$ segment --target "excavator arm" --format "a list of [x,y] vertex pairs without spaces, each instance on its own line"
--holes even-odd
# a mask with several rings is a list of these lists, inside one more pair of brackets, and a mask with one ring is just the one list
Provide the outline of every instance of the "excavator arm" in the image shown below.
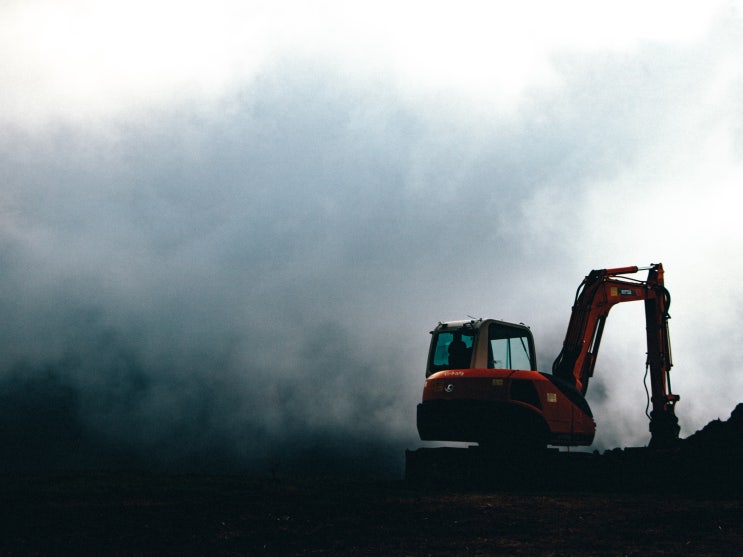
[[[647,344],[647,369],[650,377],[652,410],[650,416],[651,446],[667,446],[678,440],[679,428],[674,406],[679,399],[678,395],[671,394],[669,372],[672,366],[668,327],[670,296],[664,285],[663,264],[654,264],[648,267],[626,267],[591,271],[579,286],[562,350],[553,364],[553,375],[571,383],[584,395],[593,372],[606,319],[611,308],[618,303],[643,300],[645,305]],[[621,276],[634,273],[648,269],[648,278],[644,281]]]

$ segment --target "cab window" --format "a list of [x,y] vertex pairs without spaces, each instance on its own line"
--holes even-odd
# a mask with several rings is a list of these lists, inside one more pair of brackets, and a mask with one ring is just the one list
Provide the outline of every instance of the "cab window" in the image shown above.
[[528,370],[532,369],[532,359],[529,338],[522,329],[517,329],[497,324],[491,324],[489,328],[488,367],[502,369],[517,369]]
[[470,367],[473,342],[473,337],[471,332],[458,330],[456,331],[445,331],[436,333],[435,343],[430,368],[431,372],[434,372],[446,369],[461,369]]

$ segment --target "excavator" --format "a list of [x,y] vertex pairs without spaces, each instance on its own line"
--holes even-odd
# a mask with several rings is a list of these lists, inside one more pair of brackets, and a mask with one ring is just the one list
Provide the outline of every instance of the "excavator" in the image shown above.
[[[680,430],[674,407],[680,396],[671,393],[670,372],[672,365],[668,326],[670,295],[664,284],[664,267],[659,263],[644,267],[632,266],[591,271],[579,285],[562,349],[553,364],[551,374],[538,372],[533,335],[528,326],[491,319],[472,319],[439,323],[432,332],[422,401],[417,407],[417,427],[421,440],[475,442],[480,446],[496,449],[530,449],[550,446],[565,447],[590,445],[594,440],[596,425],[585,395],[593,373],[607,316],[614,304],[644,300],[647,343],[646,377],[650,377],[650,392],[648,396],[650,447],[663,448],[672,447],[678,440]],[[648,270],[647,278],[643,280],[625,276]]]

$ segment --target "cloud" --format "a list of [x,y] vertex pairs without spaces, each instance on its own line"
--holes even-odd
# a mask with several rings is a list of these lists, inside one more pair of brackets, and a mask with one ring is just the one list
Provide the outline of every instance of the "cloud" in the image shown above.
[[313,2],[312,6],[291,0],[270,3],[223,0],[212,2],[161,0],[155,3],[136,0],[125,4],[71,0],[63,3],[38,0],[4,4],[0,73],[6,86],[2,91],[3,120],[38,125],[61,118],[94,123],[110,115],[193,102],[202,103],[245,86],[279,58],[300,58],[332,64],[349,77],[368,81],[384,75],[386,86],[398,89],[408,101],[419,105],[445,95],[450,106],[474,104],[502,113],[517,108],[534,87],[559,85],[561,76],[554,66],[555,56],[566,52],[576,56],[597,51],[622,53],[636,51],[648,44],[685,44],[702,38],[720,17],[736,11],[727,2],[660,2],[651,6],[633,1],[611,8],[581,1],[563,3],[558,7],[539,1],[510,4],[468,0],[455,8],[445,2],[383,2],[349,5],[332,1]]
[[[260,37],[240,35],[241,8],[223,3],[203,17],[198,4],[184,6],[180,39],[161,51],[156,17],[146,24],[137,52],[119,51],[123,69],[104,70],[80,43],[66,44],[67,52],[41,55],[26,75],[19,68],[30,42],[3,67],[15,78],[0,140],[0,263],[4,277],[0,289],[0,377],[14,455],[37,455],[48,445],[57,465],[119,464],[267,469],[308,460],[393,473],[401,467],[403,449],[419,445],[414,425],[430,328],[438,321],[472,315],[527,322],[536,333],[541,369],[547,370],[560,348],[575,288],[589,269],[663,261],[673,298],[674,387],[683,397],[678,409],[686,435],[735,406],[743,390],[727,350],[720,349],[720,331],[741,330],[733,308],[741,304],[732,280],[739,263],[724,254],[739,252],[734,198],[741,173],[739,35],[734,24],[681,7],[675,33],[647,24],[629,34],[578,33],[547,26],[534,51],[515,65],[513,88],[496,79],[498,63],[477,78],[493,46],[483,22],[468,40],[464,30],[473,15],[433,6],[417,47],[401,48],[413,14],[404,11],[381,40],[385,7],[365,27],[360,16],[297,13],[285,20],[264,7]],[[616,308],[610,318],[590,396],[604,447],[642,442],[646,429],[642,383],[644,356],[643,319],[632,309]],[[110,38],[115,53],[138,11],[115,14],[82,2],[78,7],[105,31],[117,21],[129,21]],[[15,30],[49,28],[32,24],[50,6],[35,4],[39,13],[14,8]],[[221,40],[201,51],[186,40],[198,29]],[[262,43],[260,64],[242,60],[243,40]],[[68,79],[85,87],[63,90],[59,106],[51,101],[56,84]],[[447,74],[463,56],[476,50],[472,68]],[[473,101],[504,85],[505,96],[480,104]],[[26,99],[30,81],[41,79],[39,94]],[[430,78],[409,70],[426,59]],[[222,61],[204,77],[199,70],[215,57]],[[102,86],[78,80],[90,68]],[[46,65],[55,60],[70,71],[50,72]],[[512,20],[525,26],[529,12],[518,12]],[[511,31],[509,41],[524,46],[523,36]],[[152,49],[151,67],[136,65]],[[448,44],[466,47],[443,57]],[[171,57],[183,65],[166,69]],[[396,50],[408,53],[392,64]]]

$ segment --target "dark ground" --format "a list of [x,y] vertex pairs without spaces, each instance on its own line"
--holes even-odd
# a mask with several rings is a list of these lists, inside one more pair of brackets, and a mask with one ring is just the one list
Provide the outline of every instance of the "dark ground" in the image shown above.
[[743,500],[736,498],[672,495],[668,496],[608,493],[535,493],[437,489],[401,482],[378,482],[258,480],[232,476],[77,473],[57,476],[1,478],[5,512],[0,528],[0,555],[491,555],[535,555],[568,556],[609,555],[740,555],[743,539]]
[[671,451],[651,453],[642,449],[610,451],[601,455],[586,453],[563,458],[554,454],[541,464],[490,468],[486,483],[460,470],[455,457],[428,478],[353,481],[334,478],[260,478],[237,475],[180,474],[125,472],[6,473],[0,476],[3,512],[0,518],[0,555],[180,555],[390,555],[431,556],[455,555],[634,556],[655,555],[738,556],[743,546],[743,482],[738,476],[742,466],[743,405],[738,406],[727,422],[714,421]]

